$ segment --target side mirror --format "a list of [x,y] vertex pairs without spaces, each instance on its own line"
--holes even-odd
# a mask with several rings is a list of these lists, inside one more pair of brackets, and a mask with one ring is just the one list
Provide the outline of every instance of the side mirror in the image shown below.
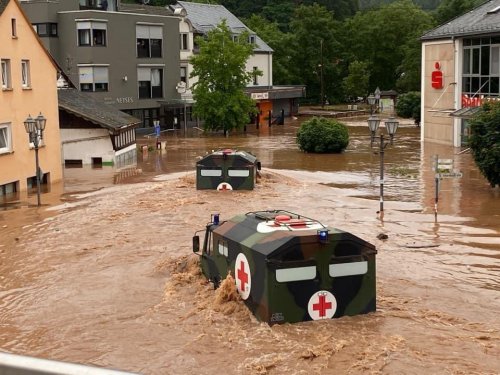
[[192,243],[193,248],[193,252],[195,253],[199,252],[200,248],[200,241],[199,236],[195,235],[197,236],[193,236]]
[[261,163],[259,160],[257,163],[257,170],[260,171],[261,169]]

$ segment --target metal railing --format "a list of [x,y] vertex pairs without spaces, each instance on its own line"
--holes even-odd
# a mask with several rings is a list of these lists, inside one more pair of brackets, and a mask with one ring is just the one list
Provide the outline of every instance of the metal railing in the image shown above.
[[133,373],[103,368],[70,363],[25,356],[2,352],[0,352],[0,375],[138,375],[137,373]]

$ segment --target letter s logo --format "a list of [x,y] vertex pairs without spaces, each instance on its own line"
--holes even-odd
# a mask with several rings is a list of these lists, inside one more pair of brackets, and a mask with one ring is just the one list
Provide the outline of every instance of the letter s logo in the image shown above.
[[436,62],[435,65],[436,70],[433,71],[431,75],[431,86],[435,89],[442,89],[443,87],[443,74],[440,70],[440,66],[439,62]]

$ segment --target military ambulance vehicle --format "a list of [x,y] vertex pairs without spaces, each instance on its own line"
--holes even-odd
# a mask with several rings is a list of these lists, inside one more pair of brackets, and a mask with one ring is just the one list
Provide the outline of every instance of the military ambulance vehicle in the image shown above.
[[216,287],[229,273],[234,277],[238,292],[245,303],[258,319],[270,324],[335,318],[343,316],[368,313],[376,310],[375,246],[350,233],[327,227],[318,221],[292,212],[281,210],[248,212],[221,222],[218,214],[212,216],[212,220],[206,226],[202,249],[197,232],[193,238],[193,251],[200,255],[202,272]]
[[196,188],[199,190],[205,189],[228,190],[253,190],[255,186],[258,171],[261,169],[261,164],[257,157],[249,152],[229,149],[221,149],[207,155],[197,162],[196,167]]

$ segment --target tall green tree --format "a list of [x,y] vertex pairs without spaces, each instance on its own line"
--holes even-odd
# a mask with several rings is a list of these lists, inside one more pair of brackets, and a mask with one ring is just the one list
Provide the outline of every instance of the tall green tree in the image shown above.
[[398,80],[405,79],[409,82],[401,85],[414,89],[420,89],[413,86],[418,81],[420,72],[420,47],[419,38],[424,32],[433,26],[433,19],[429,14],[423,11],[409,0],[398,0],[390,4],[379,8],[357,13],[354,17],[345,22],[345,27],[347,31],[345,45],[349,46],[351,59],[370,62],[370,91],[379,86],[382,90],[395,89]]
[[302,0],[301,3],[303,5],[312,5],[317,4],[324,7],[329,11],[333,12],[335,19],[340,20],[353,16],[359,9],[358,2],[357,0]]
[[472,9],[475,5],[475,0],[443,0],[439,5],[435,11],[435,17],[438,24],[442,24],[454,18],[463,14]]
[[345,94],[350,97],[363,97],[368,94],[369,74],[368,67],[368,63],[359,61],[356,60],[349,64],[349,69],[348,67],[349,74],[343,80],[343,86]]
[[285,32],[289,32],[289,24],[294,12],[295,7],[294,3],[288,0],[269,0],[263,8],[260,15],[270,21],[276,23],[281,31]]
[[324,7],[317,4],[309,6],[299,6],[295,11],[291,24],[291,33],[289,49],[290,59],[289,69],[292,83],[297,84],[305,84],[307,88],[307,95],[310,100],[321,103],[321,88],[322,84],[324,94],[329,101],[333,101],[335,97],[338,97],[341,91],[339,86],[341,81],[338,64],[342,58],[340,53],[341,46],[337,38],[341,23],[333,18],[333,14]]
[[253,45],[248,42],[248,33],[243,33],[238,40],[233,41],[232,34],[225,21],[207,33],[206,38],[200,37],[196,38],[200,48],[200,53],[191,58],[193,69],[190,77],[197,77],[198,81],[193,86],[193,97],[195,101],[193,111],[196,116],[203,120],[205,129],[210,130],[223,130],[225,135],[230,130],[241,128],[250,122],[250,116],[256,112],[255,102],[244,93],[244,89],[254,76],[254,72],[247,72],[245,68],[246,62],[253,52]]

